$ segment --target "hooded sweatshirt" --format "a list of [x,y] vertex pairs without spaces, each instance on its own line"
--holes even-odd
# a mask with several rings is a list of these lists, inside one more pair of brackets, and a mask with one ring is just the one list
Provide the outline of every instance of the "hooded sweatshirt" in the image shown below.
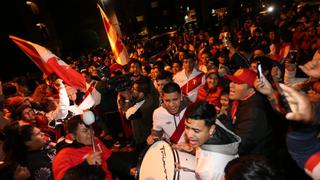
[[196,149],[196,168],[195,168],[197,179],[204,180],[220,180],[224,175],[224,169],[228,162],[238,157],[238,147],[241,141],[241,138],[228,129],[218,120],[216,120],[216,131],[213,136],[205,143]]

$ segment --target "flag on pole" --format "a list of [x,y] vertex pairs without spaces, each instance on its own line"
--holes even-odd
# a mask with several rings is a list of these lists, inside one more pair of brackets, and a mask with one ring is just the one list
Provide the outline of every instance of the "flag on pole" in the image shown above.
[[81,74],[74,70],[67,64],[49,50],[39,45],[11,35],[9,36],[12,41],[17,44],[19,48],[21,48],[24,53],[37,65],[44,74],[48,76],[53,73],[54,73],[59,77],[67,84],[78,89],[84,89],[86,88],[85,79]]
[[112,24],[107,16],[98,3],[98,7],[100,11],[105,29],[107,35],[110,43],[111,48],[115,56],[116,62],[121,65],[126,65],[129,61],[129,56],[125,46],[122,41],[119,35],[119,34],[113,24]]

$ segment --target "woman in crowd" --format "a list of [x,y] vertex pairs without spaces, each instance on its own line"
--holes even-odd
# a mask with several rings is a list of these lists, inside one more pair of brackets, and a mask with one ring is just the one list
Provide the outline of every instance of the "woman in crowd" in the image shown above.
[[223,87],[220,83],[219,81],[219,77],[216,71],[211,71],[213,70],[209,71],[208,71],[206,75],[206,80],[205,84],[200,87],[198,91],[197,98],[196,100],[199,101],[205,101],[217,107],[221,107],[220,100],[219,101],[222,92],[224,88]]
[[29,170],[31,175],[31,179],[40,180],[49,180],[53,179],[53,176],[51,168],[52,164],[52,161],[55,156],[55,150],[47,147],[48,141],[46,137],[39,129],[32,125],[28,124],[20,125],[18,121],[16,121],[5,127],[5,134],[7,138],[4,145],[4,149],[7,156],[6,160],[9,162],[16,162],[22,165],[22,166],[26,166]]
[[67,131],[71,136],[71,144],[66,141],[62,142],[61,149],[53,161],[53,165],[52,170],[53,168],[54,178],[57,180],[61,180],[66,172],[71,168],[78,165],[83,164],[96,165],[100,165],[103,169],[106,174],[106,179],[111,180],[112,176],[108,168],[106,161],[111,155],[111,151],[105,147],[105,146],[98,138],[94,138],[94,147],[98,151],[94,152],[93,147],[91,140],[91,136],[88,127],[83,123],[82,116],[78,115],[71,118],[67,121]]

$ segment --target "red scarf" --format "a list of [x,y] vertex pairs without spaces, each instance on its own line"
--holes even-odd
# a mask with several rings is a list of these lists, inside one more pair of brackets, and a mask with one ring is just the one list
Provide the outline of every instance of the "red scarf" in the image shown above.
[[[233,101],[233,102],[231,110],[231,114],[232,124],[235,124],[236,120],[236,116],[235,115],[237,111],[237,109],[239,105],[240,101],[239,103],[239,100],[237,100]],[[256,93],[255,90],[254,92],[247,95],[242,99],[241,100],[242,101],[244,101],[248,99]]]

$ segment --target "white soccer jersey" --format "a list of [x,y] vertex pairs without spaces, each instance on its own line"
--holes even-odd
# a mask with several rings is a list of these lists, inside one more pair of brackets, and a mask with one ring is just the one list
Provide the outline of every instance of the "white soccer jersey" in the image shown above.
[[[186,110],[186,108],[183,109],[179,114],[180,115],[173,115],[168,112],[164,107],[161,106],[155,110],[153,114],[153,130],[158,131],[163,131],[163,138],[169,140],[172,135],[176,129]],[[186,139],[184,131],[178,142],[178,143],[182,143],[186,142]]]
[[197,95],[199,87],[205,83],[205,76],[202,72],[195,69],[194,68],[190,76],[188,77],[186,76],[185,71],[186,70],[182,70],[176,74],[173,78],[174,82],[178,84],[180,87],[183,93],[185,93],[192,102],[195,102]]

